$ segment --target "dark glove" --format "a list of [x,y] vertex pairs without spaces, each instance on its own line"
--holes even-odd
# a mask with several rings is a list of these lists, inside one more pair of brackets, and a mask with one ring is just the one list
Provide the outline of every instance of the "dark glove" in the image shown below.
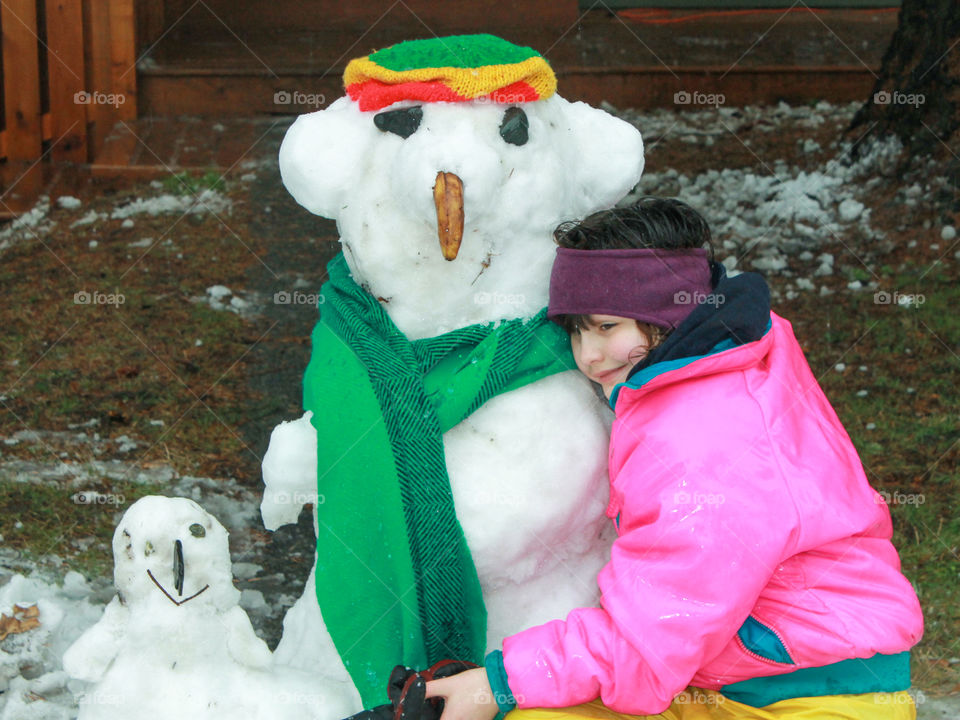
[[390,703],[359,712],[345,720],[438,720],[443,712],[444,702],[442,698],[426,698],[426,683],[431,680],[445,678],[480,666],[466,661],[443,660],[423,671],[416,671],[402,665],[395,666],[390,674],[387,685],[387,693]]
[[448,677],[479,666],[471,662],[448,660],[438,662],[426,670],[412,674],[406,678],[402,691],[398,700],[395,704],[395,712],[393,720],[439,720],[444,708],[444,699],[438,697],[426,699],[426,682],[433,680]]

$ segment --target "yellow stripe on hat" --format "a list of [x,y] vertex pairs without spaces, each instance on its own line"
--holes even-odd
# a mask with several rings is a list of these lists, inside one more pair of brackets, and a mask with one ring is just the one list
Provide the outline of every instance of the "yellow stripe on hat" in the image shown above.
[[349,86],[371,80],[393,85],[409,82],[440,82],[466,99],[485,97],[498,90],[522,81],[531,86],[542,99],[552,96],[556,90],[557,82],[554,73],[544,58],[537,56],[512,64],[489,65],[475,68],[439,67],[418,68],[402,71],[396,71],[385,68],[366,57],[350,60],[344,73],[344,85]]

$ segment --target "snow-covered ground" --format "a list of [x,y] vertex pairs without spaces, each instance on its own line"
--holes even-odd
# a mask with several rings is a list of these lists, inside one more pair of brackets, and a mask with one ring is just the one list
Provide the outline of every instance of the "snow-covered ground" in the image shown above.
[[[895,143],[874,145],[855,165],[830,159],[813,169],[773,160],[760,172],[737,169],[709,169],[697,174],[664,168],[651,160],[636,194],[674,195],[698,208],[711,222],[721,258],[730,271],[755,269],[784,279],[776,285],[786,297],[805,291],[826,295],[836,290],[826,280],[839,273],[836,255],[821,248],[835,244],[851,231],[884,243],[884,233],[871,225],[873,194],[900,151]],[[16,607],[38,606],[39,626],[0,641],[0,720],[66,720],[77,717],[77,698],[85,684],[67,678],[61,658],[72,642],[97,621],[114,593],[112,577],[84,578],[53,554],[31,563],[4,546],[0,536],[0,612],[10,615]],[[74,493],[78,505],[97,505],[118,520],[125,508],[122,499],[90,491],[92,478],[122,478],[165,485],[168,495],[193,498],[230,531],[234,577],[242,581],[254,577],[262,568],[257,559],[261,549],[250,531],[259,530],[258,495],[232,481],[182,476],[169,464],[142,468],[131,461],[95,459],[105,444],[91,426],[52,431],[24,431],[0,440],[7,445],[44,442],[84,447],[88,463],[71,462],[69,451],[61,462],[0,459],[0,477],[7,481],[55,485]],[[855,107],[820,104],[814,107],[720,108],[684,113],[658,111],[641,114],[630,111],[616,113],[639,127],[651,149],[651,139],[666,137],[711,148],[720,136],[751,126],[775,134],[785,126],[817,128],[829,120],[850,117]],[[76,199],[59,198],[59,208],[70,212],[68,220],[51,221],[51,201],[45,198],[29,213],[0,230],[0,252],[15,243],[97,223],[120,222],[131,229],[140,213],[230,213],[230,199],[208,190],[198,198],[171,196],[155,185],[145,197],[110,209],[87,209]],[[259,632],[263,618],[275,618],[293,603],[294,596],[267,596],[256,590],[244,588],[240,602]],[[262,300],[219,285],[194,300],[246,316]],[[958,717],[956,702],[928,698],[918,692],[920,718]],[[931,176],[925,183],[902,188],[897,199],[909,207],[947,181]],[[809,140],[803,152],[835,156],[841,147],[824,148]],[[110,450],[113,455],[136,448],[135,440],[120,438]],[[847,291],[875,292],[877,283],[850,281]],[[952,226],[939,227],[945,250],[957,233]],[[714,167],[721,158],[704,155],[704,168]],[[79,546],[96,542],[92,539],[74,541]]]

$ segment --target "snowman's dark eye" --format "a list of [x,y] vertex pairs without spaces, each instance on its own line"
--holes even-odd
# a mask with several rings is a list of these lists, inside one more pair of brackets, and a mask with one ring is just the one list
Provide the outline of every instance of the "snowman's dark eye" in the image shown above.
[[374,118],[374,125],[383,132],[390,132],[406,139],[417,130],[422,120],[423,112],[420,105],[406,108],[378,113]]
[[189,528],[190,533],[195,537],[200,538],[205,537],[205,528],[201,525],[197,523],[193,523]]
[[510,107],[505,112],[499,130],[501,136],[505,142],[519,146],[526,144],[529,138],[528,127],[529,129],[529,121],[524,111],[518,107]]

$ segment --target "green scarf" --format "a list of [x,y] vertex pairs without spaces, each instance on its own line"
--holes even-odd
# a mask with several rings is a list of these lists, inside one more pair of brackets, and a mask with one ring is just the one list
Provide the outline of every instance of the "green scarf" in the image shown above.
[[321,289],[321,319],[312,333],[312,356],[304,377],[304,409],[312,411],[318,442],[318,529],[316,591],[325,624],[367,708],[383,703],[389,670],[397,663],[423,669],[446,657],[482,662],[486,643],[486,614],[477,573],[455,514],[441,436],[492,397],[574,366],[567,335],[541,312],[535,318],[466,327],[432,338],[410,342],[396,327],[377,301],[352,280],[342,252],[328,264],[329,280]]

